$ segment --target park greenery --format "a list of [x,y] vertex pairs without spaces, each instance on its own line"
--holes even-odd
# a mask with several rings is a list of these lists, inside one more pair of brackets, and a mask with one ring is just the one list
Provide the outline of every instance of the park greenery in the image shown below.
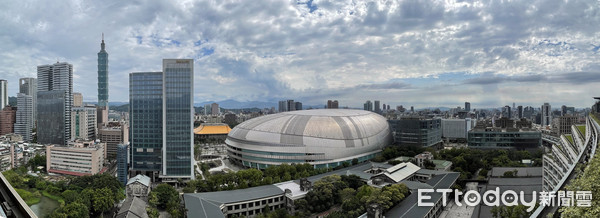
[[172,186],[164,183],[159,185],[151,191],[148,197],[148,203],[151,209],[147,211],[150,217],[158,217],[158,211],[156,208],[167,211],[173,218],[180,218],[184,217],[184,212],[179,195],[179,192]]
[[337,205],[341,205],[341,210],[331,213],[329,217],[357,217],[366,212],[366,206],[376,203],[380,205],[385,212],[397,204],[410,194],[408,188],[403,184],[395,184],[386,186],[380,189],[367,185],[357,176],[353,175],[347,176],[332,175],[323,178],[317,181],[313,185],[312,190],[308,192],[305,198],[299,200],[295,203],[298,210],[304,212],[304,215],[326,211]]
[[40,177],[27,174],[27,168],[24,166],[12,170],[4,171],[3,174],[8,181],[13,186],[29,206],[38,203],[42,195],[59,202],[60,206],[48,217],[55,218],[86,217],[92,217],[99,216],[109,211],[114,208],[115,203],[125,198],[124,191],[122,186],[115,177],[104,174],[99,174],[91,176],[74,177],[67,181],[52,182],[47,181]]
[[284,164],[277,166],[271,166],[263,171],[254,168],[241,170],[237,172],[215,173],[208,173],[209,166],[206,164],[200,164],[200,168],[203,173],[205,180],[198,179],[190,181],[184,191],[185,192],[192,192],[194,187],[197,192],[207,192],[229,190],[234,190],[271,184],[303,178],[323,173],[328,171],[328,169],[315,169],[311,164]]

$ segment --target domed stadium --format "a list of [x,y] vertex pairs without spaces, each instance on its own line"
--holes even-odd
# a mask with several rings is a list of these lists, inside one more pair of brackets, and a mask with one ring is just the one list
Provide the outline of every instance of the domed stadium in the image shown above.
[[305,110],[286,112],[258,117],[242,123],[233,128],[226,139],[229,159],[235,163],[248,167],[264,169],[271,165],[308,163],[313,165],[317,168],[328,168],[338,166],[356,159],[361,162],[371,159],[381,152],[382,148],[392,143],[392,136],[386,119],[379,115],[368,111],[345,109],[321,109],[317,110]]

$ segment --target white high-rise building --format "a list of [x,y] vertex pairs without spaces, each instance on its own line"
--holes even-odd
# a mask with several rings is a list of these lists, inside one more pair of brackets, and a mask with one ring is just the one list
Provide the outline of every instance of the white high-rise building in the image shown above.
[[8,105],[8,98],[7,81],[5,80],[0,80],[0,110],[1,110],[6,106]]
[[35,127],[35,122],[37,118],[37,106],[36,108],[37,102],[37,90],[38,92],[37,83],[37,79],[35,78],[22,78],[20,79],[19,80],[19,93],[24,93],[22,94],[28,95],[32,97],[32,102],[31,104],[33,108],[33,119],[34,125]]
[[32,130],[34,127],[34,108],[33,97],[29,95],[22,93],[18,93],[17,98],[17,107],[15,129],[15,133],[22,136],[24,142],[31,142]]
[[542,112],[541,117],[541,124],[542,126],[546,126],[551,125],[552,121],[552,118],[551,107],[549,103],[544,103],[541,108],[542,109],[541,112]]

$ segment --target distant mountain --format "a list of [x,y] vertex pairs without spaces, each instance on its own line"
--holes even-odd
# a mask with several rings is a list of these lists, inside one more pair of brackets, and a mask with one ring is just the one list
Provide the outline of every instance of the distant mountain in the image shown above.
[[[218,106],[222,108],[233,109],[254,108],[267,108],[276,107],[277,109],[277,103],[269,102],[251,101],[243,102],[235,101],[237,100],[227,99],[229,100],[219,101],[215,102],[220,105]],[[195,102],[194,106],[199,107],[204,107],[204,105],[209,104],[216,103],[213,101],[206,101],[208,102],[196,103]]]

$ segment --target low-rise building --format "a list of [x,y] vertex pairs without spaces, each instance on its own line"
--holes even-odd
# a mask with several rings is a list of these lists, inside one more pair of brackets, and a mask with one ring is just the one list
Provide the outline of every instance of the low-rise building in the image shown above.
[[106,126],[102,126],[99,130],[98,139],[99,137],[100,141],[106,143],[107,157],[109,159],[114,159],[117,155],[117,144],[127,144],[129,141],[129,131],[127,123],[113,122],[109,122]]
[[205,139],[212,138],[226,140],[227,136],[232,129],[230,128],[228,124],[222,123],[203,123],[198,127],[194,129],[194,134],[196,139]]
[[46,147],[46,168],[48,172],[55,173],[78,176],[91,175],[103,172],[107,169],[103,167],[105,156],[105,145],[106,144],[92,141],[78,141],[69,143],[67,146],[51,145]]
[[146,218],[150,217],[147,214],[146,209],[146,205],[147,205],[145,201],[141,199],[136,197],[131,197],[133,198],[127,198],[124,202],[119,211],[116,215],[115,218]]
[[135,197],[140,198],[146,200],[151,190],[151,181],[150,177],[140,174],[129,179],[126,185],[126,189],[127,197],[129,198],[133,198]]

